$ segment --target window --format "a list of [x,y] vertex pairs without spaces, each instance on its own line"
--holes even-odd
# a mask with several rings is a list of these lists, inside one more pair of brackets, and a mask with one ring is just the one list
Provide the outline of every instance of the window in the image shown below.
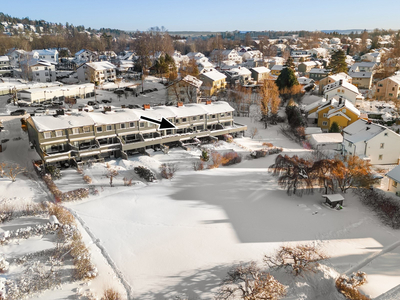
[[378,84],[378,87],[383,87],[383,84]]
[[227,114],[226,112],[226,116],[231,116],[231,113],[229,111]]
[[327,113],[324,113],[323,116],[325,119],[327,117]]
[[62,130],[59,130],[55,131],[56,138],[57,137],[61,137],[63,134]]
[[100,126],[98,127],[97,128],[97,132],[102,132],[102,127]]
[[327,120],[326,122],[325,120],[323,123],[322,121],[322,126],[327,126],[328,124]]
[[383,155],[379,155],[379,156],[378,160],[382,160],[383,159]]
[[396,188],[397,188],[397,184],[398,185],[396,181],[392,180],[392,186]]
[[125,123],[121,123],[120,125],[120,129],[125,129],[126,128],[126,124]]
[[135,126],[134,122],[130,122],[129,125],[130,128],[134,128]]
[[202,115],[200,116],[199,117],[200,121],[201,120],[205,117]]
[[45,72],[45,76],[49,76],[49,73],[47,72]]
[[182,122],[186,122],[187,120],[187,118],[182,118]]
[[350,141],[348,144],[349,147],[352,147],[352,143]]
[[83,130],[85,133],[89,133],[90,131],[90,127],[89,126],[85,126],[84,125]]
[[196,121],[197,119],[197,117],[195,115],[193,118],[193,121]]
[[346,113],[346,109],[342,109],[342,112],[345,113]]
[[223,117],[225,116],[225,113],[222,113],[220,114],[222,118]]
[[72,131],[73,134],[79,134],[79,128],[73,128]]
[[217,115],[212,115],[213,120],[216,116]]
[[141,128],[145,127],[145,123],[144,122],[140,122],[140,126]]
[[112,126],[111,125],[107,125],[106,128],[107,131],[111,131],[112,130]]
[[389,96],[392,97],[394,95],[391,93],[389,93]]
[[388,133],[384,133],[384,136],[388,136]]
[[380,149],[384,149],[384,143],[380,143]]
[[44,138],[46,139],[51,138],[51,132],[44,132]]
[[377,89],[378,94],[380,91],[380,89]]

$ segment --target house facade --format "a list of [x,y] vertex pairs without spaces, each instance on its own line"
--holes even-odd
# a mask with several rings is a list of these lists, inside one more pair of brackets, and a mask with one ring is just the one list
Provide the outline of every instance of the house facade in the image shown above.
[[239,85],[237,84],[244,85],[245,85],[249,83],[252,79],[251,74],[252,74],[250,70],[244,67],[240,67],[236,68],[233,68],[226,71],[225,70],[226,77],[227,75],[226,81],[232,86]]
[[354,106],[356,103],[356,101],[361,100],[359,101],[364,100],[364,98],[361,94],[356,86],[341,79],[341,80],[335,82],[327,85],[324,88],[324,97],[328,100],[335,96],[337,96],[345,98],[350,101]]
[[0,56],[0,74],[9,73],[11,70],[11,66],[10,61],[8,56]]
[[279,76],[281,72],[285,66],[281,65],[274,65],[271,69],[271,74],[275,76]]
[[398,164],[400,155],[400,135],[384,126],[366,120],[360,119],[342,130],[344,139],[343,144],[343,153],[347,155],[356,155],[367,160],[372,164]]
[[373,77],[373,73],[371,72],[349,72],[349,74],[352,78],[352,84],[361,89],[371,89],[372,85]]
[[388,189],[386,189],[390,192],[394,193],[395,195],[400,197],[400,166],[397,166],[394,168],[385,175],[389,178]]
[[271,70],[265,67],[257,67],[250,69],[253,80],[257,82],[257,83],[261,83],[269,77],[270,75]]
[[184,76],[184,78],[173,83],[167,87],[167,99],[175,104],[178,102],[187,103],[200,103],[200,88],[202,84],[202,81],[190,75]]
[[58,50],[54,49],[41,49],[39,50],[33,50],[29,53],[29,57],[34,59],[41,60],[45,60],[51,62],[58,63],[59,59],[59,54]]
[[322,69],[318,68],[312,68],[309,72],[309,78],[314,80],[315,81],[319,81],[325,78],[329,75],[329,71],[323,68]]
[[[149,148],[161,148],[165,146],[176,144],[183,144],[182,140],[191,140],[199,144],[201,139],[210,138],[227,134],[243,134],[247,127],[233,122],[233,108],[226,102],[220,101],[213,103],[211,101],[204,104],[197,104],[179,105],[175,107],[167,106],[160,106],[152,108],[144,106],[145,109],[119,109],[114,111],[96,112],[79,112],[68,115],[50,116],[31,116],[27,121],[28,134],[31,147],[35,149],[45,164],[79,163],[91,159],[98,159],[112,157],[121,157],[126,159],[129,155],[139,152],[143,152]],[[159,130],[155,124],[143,121],[141,116],[159,120],[164,117],[177,126],[173,129]]]
[[325,76],[324,78],[319,80],[319,93],[322,95],[324,92],[324,87],[327,85],[335,82],[341,80],[344,82],[352,83],[352,78],[348,74],[341,72],[341,73]]
[[384,79],[377,82],[376,94],[375,95],[378,100],[396,100],[400,99],[400,75],[395,75]]
[[216,70],[211,70],[213,71],[203,73],[199,75],[199,79],[203,82],[202,88],[201,89],[205,96],[211,96],[215,94],[217,92],[226,88],[226,80],[227,76],[221,73]]
[[55,64],[48,61],[34,59],[25,60],[20,62],[21,69],[14,69],[14,76],[18,78],[26,79],[26,80],[45,83],[46,82],[52,82],[56,81]]
[[101,61],[103,62],[98,62],[86,63],[80,66],[77,70],[78,77],[79,81],[84,82],[91,82],[97,85],[101,85],[107,81],[115,81],[116,77],[116,66],[106,61]]

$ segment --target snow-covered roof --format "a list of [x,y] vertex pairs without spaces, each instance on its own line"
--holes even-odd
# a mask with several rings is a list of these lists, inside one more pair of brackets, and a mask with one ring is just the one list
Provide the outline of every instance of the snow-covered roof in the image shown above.
[[349,75],[353,78],[371,78],[373,73],[371,72],[349,72]]
[[271,69],[271,70],[275,70],[280,71],[285,67],[282,65],[274,65]]
[[102,61],[100,62],[96,62],[86,63],[86,65],[87,65],[95,70],[99,71],[102,70],[114,69],[117,67],[111,63],[107,61]]
[[233,75],[238,75],[242,76],[247,75],[251,75],[251,71],[248,69],[244,67],[240,67],[236,68],[233,68],[228,71],[227,72]]
[[358,88],[354,85],[348,82],[343,80],[340,80],[333,83],[329,84],[324,87],[324,93],[326,93],[339,87],[345,88],[351,91],[356,94],[360,94]]
[[37,52],[40,55],[55,55],[59,52],[57,50],[49,49],[41,49],[37,50],[32,50],[32,54],[33,52]]
[[261,73],[269,73],[270,71],[271,70],[267,68],[262,66],[263,67],[256,67],[251,69],[255,71],[255,72],[260,74]]
[[200,86],[201,86],[203,82],[200,80],[190,75],[187,75],[181,80],[184,81],[198,88],[200,88]]
[[329,78],[335,81],[335,82],[341,80],[346,81],[351,78],[349,75],[343,72],[335,74],[329,76]]
[[319,127],[307,127],[304,129],[305,135],[309,135],[322,133],[322,129]]
[[400,182],[400,166],[397,166],[394,168],[386,174],[386,176],[397,182]]
[[388,79],[397,83],[400,84],[400,75],[394,75],[387,78]]
[[311,73],[316,74],[327,74],[329,71],[325,69],[317,68],[313,68],[309,71],[310,75]]
[[226,75],[222,74],[223,73],[216,71],[218,70],[211,70],[213,71],[203,73],[202,75],[209,78],[214,81],[216,81],[221,80],[226,78]]
[[140,120],[140,116],[144,116],[155,119],[160,120],[163,118],[179,117],[186,117],[200,115],[214,114],[228,112],[233,112],[234,110],[226,101],[217,101],[210,104],[200,103],[201,104],[193,103],[187,104],[179,107],[167,106],[159,106],[149,109],[117,109],[113,111],[104,113],[100,111],[86,112],[77,112],[70,115],[62,115],[55,117],[47,115],[43,116],[32,116],[31,118],[36,128],[39,132],[62,129],[93,125],[95,126],[99,125],[116,124],[123,122],[132,122]]
[[92,83],[81,83],[83,84],[72,85],[50,86],[45,88],[41,87],[32,88],[20,91],[22,93],[29,93],[34,94],[34,93],[46,91],[46,92],[57,91],[65,89],[73,89],[78,88],[76,89],[83,88],[81,89],[88,88],[94,89],[94,84]]
[[326,100],[325,98],[321,98],[321,99],[314,102],[305,106],[304,110],[308,112],[309,111],[319,106],[323,103],[327,101]]
[[343,141],[343,136],[339,133],[318,133],[314,134],[311,134],[310,137],[316,144],[323,144],[338,143],[342,143]]
[[0,56],[0,61],[9,61],[9,57],[7,56]]
[[350,141],[351,142],[356,143],[362,141],[367,141],[382,132],[389,129],[381,125],[374,123],[361,119],[360,119],[355,122],[351,124],[343,129],[343,132],[347,134],[346,139]]

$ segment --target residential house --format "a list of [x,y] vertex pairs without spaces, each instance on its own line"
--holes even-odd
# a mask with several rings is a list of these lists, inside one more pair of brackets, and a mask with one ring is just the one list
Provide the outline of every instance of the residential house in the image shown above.
[[370,62],[380,63],[381,59],[381,53],[379,52],[370,52],[372,53],[367,53],[361,56],[361,60],[365,61]]
[[321,67],[321,63],[314,61],[308,61],[306,62],[302,62],[298,64],[298,72],[305,73],[309,73],[313,68],[317,68]]
[[372,85],[373,76],[373,72],[349,72],[349,76],[353,77],[352,78],[352,84],[361,89],[371,89]]
[[279,76],[284,67],[285,67],[287,66],[279,65],[274,65],[271,69],[271,74],[275,76]]
[[[122,109],[87,112],[68,112],[64,115],[50,116],[33,116],[27,119],[28,135],[31,147],[35,148],[40,157],[45,164],[80,164],[90,159],[99,160],[111,157],[121,157],[126,160],[129,155],[140,152],[144,153],[147,148],[161,148],[179,143],[184,146],[185,141],[198,144],[203,140],[227,134],[237,135],[243,133],[248,127],[234,122],[233,117],[234,110],[227,102],[221,101],[213,103],[209,101],[205,103],[174,106],[159,106],[152,108],[148,105],[144,105],[144,109]],[[143,120],[142,116],[158,120],[165,118],[175,125],[175,129],[159,130],[157,125]]]
[[28,53],[29,57],[34,59],[41,60],[46,60],[50,62],[57,63],[58,63],[59,59],[59,54],[58,50],[54,49],[41,49],[39,50],[32,50],[32,51]]
[[400,196],[400,166],[397,166],[394,168],[385,175],[389,178],[388,189],[386,189],[390,192],[394,193],[396,196]]
[[337,95],[337,96],[345,98],[350,101],[355,105],[357,100],[358,101],[364,100],[364,98],[359,91],[357,87],[352,84],[347,82],[340,79],[340,80],[333,83],[329,84],[324,87],[324,97],[328,100]]
[[18,78],[26,79],[30,81],[43,82],[52,82],[56,81],[55,64],[45,60],[31,59],[20,61],[21,69],[14,69],[14,76]]
[[325,78],[329,75],[329,71],[323,68],[312,68],[309,72],[309,78],[314,80],[315,81],[319,81]]
[[343,153],[346,155],[356,155],[368,161],[372,164],[398,164],[400,155],[400,135],[384,126],[362,119],[360,119],[343,129],[344,140],[343,143]]
[[11,70],[11,66],[10,61],[8,56],[0,56],[0,74],[9,73]]
[[225,89],[226,85],[226,80],[227,76],[226,75],[221,73],[216,70],[211,70],[213,71],[202,73],[199,75],[199,79],[203,82],[202,89],[203,92],[205,96],[211,96],[213,95],[218,91]]
[[243,61],[245,62],[249,60],[261,60],[263,57],[263,55],[261,51],[257,50],[251,50],[253,51],[248,51],[243,53],[241,56]]
[[75,53],[75,61],[80,62],[90,62],[95,61],[96,57],[97,57],[97,53],[86,49],[81,49],[81,50]]
[[349,72],[374,72],[376,69],[378,65],[378,63],[374,62],[357,62],[350,66]]
[[331,75],[319,80],[319,93],[322,95],[324,91],[324,87],[327,85],[335,82],[341,80],[351,83],[352,83],[352,77],[347,74],[343,72]]
[[388,77],[377,82],[376,94],[375,95],[378,100],[396,100],[400,99],[400,75],[394,75],[390,77]]
[[115,81],[116,77],[116,66],[106,61],[96,62],[86,63],[77,68],[77,72],[79,81],[84,82],[91,82],[97,85],[101,85],[107,81]]
[[167,87],[167,99],[175,104],[178,102],[187,103],[200,103],[200,88],[202,84],[202,81],[190,75],[188,75],[183,78],[173,83]]
[[227,75],[226,81],[232,86],[239,85],[237,84],[243,85],[247,85],[252,79],[251,74],[252,74],[250,70],[244,67],[239,67],[237,68],[233,68],[227,71],[225,71],[226,77]]
[[265,67],[256,67],[251,69],[250,69],[252,77],[257,83],[260,83],[267,79],[270,75],[271,70]]
[[12,48],[13,49],[8,50],[8,51],[6,54],[9,58],[11,66],[15,67],[19,67],[20,66],[20,62],[27,59],[28,55],[26,51],[25,50]]
[[309,50],[307,50],[307,54],[308,54],[316,58],[327,58],[329,57],[329,53],[327,49],[325,48],[313,48]]
[[[339,97],[335,97],[330,100],[325,102],[320,105],[314,113],[316,118],[317,126],[321,128],[323,132],[329,132],[330,128],[335,121],[340,128],[344,128],[354,122],[358,120],[360,116],[360,112],[351,102],[346,99]],[[308,116],[309,120],[315,117],[311,114]]]

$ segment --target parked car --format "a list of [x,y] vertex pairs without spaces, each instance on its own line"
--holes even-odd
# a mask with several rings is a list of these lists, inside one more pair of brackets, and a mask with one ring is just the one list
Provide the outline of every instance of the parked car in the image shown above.
[[99,103],[98,101],[89,101],[88,100],[87,105],[93,106]]
[[105,99],[104,99],[103,98],[102,103],[110,103],[113,101]]
[[26,114],[26,110],[24,109],[20,109],[16,110],[10,113],[11,116],[25,115]]
[[41,113],[45,112],[46,109],[43,107],[39,107],[35,109],[34,112],[37,113]]
[[113,93],[118,94],[124,94],[124,90],[122,89],[117,89],[113,91],[115,92]]

